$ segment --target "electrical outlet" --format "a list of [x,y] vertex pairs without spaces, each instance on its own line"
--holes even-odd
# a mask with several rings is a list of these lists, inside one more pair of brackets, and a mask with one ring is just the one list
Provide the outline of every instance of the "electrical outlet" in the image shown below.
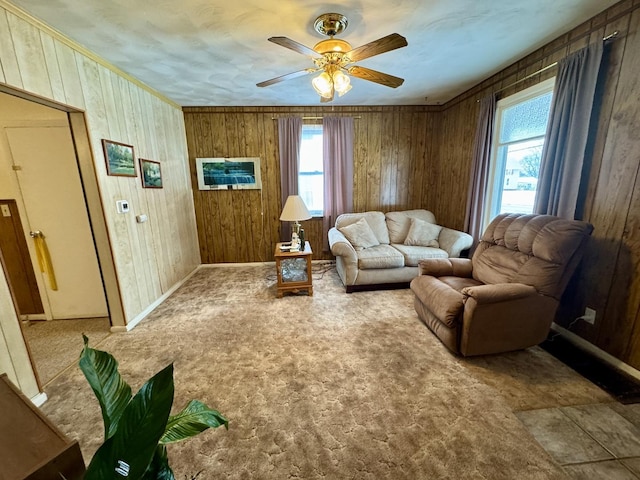
[[586,322],[593,325],[595,323],[596,315],[596,310],[592,309],[593,308],[586,307],[585,309],[585,313],[582,319]]

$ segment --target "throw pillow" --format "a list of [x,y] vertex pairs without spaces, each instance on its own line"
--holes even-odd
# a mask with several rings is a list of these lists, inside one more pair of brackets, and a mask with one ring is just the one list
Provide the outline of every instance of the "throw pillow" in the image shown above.
[[356,250],[360,250],[379,245],[380,244],[371,228],[365,219],[363,218],[354,223],[341,228],[339,230],[349,241]]
[[439,244],[437,240],[442,227],[416,218],[415,218],[411,218],[411,225],[404,243],[406,245],[432,247],[438,248]]

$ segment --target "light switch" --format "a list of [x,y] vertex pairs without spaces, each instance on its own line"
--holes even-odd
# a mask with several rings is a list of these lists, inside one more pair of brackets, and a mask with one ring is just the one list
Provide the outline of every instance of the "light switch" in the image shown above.
[[127,200],[120,200],[116,202],[116,204],[118,213],[128,213],[129,211],[129,204]]
[[0,207],[2,214],[3,217],[11,217],[11,214],[9,206],[10,205],[2,204]]

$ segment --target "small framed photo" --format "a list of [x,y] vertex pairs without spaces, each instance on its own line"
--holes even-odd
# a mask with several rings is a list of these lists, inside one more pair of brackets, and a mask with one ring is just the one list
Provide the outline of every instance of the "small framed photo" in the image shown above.
[[140,168],[141,172],[142,184],[144,188],[163,188],[160,163],[155,161],[140,158]]
[[106,163],[108,175],[119,176],[136,177],[137,175],[135,164],[134,148],[133,146],[105,139],[103,139],[102,142]]

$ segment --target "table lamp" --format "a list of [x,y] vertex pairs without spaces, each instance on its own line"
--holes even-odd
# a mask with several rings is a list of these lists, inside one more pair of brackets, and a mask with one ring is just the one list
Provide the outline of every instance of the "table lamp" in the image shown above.
[[292,234],[292,241],[291,250],[296,251],[301,247],[299,239],[300,225],[299,221],[311,219],[312,216],[308,210],[302,198],[298,195],[289,195],[286,201],[280,218],[281,221],[289,221],[294,222]]

